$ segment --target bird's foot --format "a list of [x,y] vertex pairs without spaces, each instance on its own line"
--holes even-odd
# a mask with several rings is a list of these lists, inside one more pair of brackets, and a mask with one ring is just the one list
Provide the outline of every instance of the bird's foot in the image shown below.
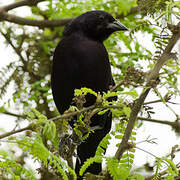
[[68,155],[69,152],[71,148],[72,140],[70,137],[70,135],[66,134],[64,136],[60,138],[59,145],[59,153],[62,158],[67,159]]
[[[75,152],[76,147],[82,143],[83,141],[80,136],[75,133],[75,131],[73,131],[71,135],[66,134],[61,137],[59,143],[59,153],[61,157],[67,160],[68,159],[73,156],[78,158],[76,153]],[[89,128],[91,129],[89,130],[94,131],[103,129],[103,127],[99,125],[97,125]]]
[[97,125],[96,126],[90,127],[90,130],[94,131],[98,130],[102,130],[103,128],[103,126]]
[[76,153],[75,152],[76,147],[82,142],[80,139],[80,138],[74,131],[71,135],[65,134],[61,139],[60,137],[59,146],[59,153],[61,157],[67,160],[68,159],[73,156],[77,157]]

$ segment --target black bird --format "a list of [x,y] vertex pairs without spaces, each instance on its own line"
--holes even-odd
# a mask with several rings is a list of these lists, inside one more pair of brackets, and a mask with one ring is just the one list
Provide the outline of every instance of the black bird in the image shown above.
[[[107,12],[97,10],[87,12],[79,16],[70,22],[65,28],[62,39],[55,49],[53,60],[52,76],[51,81],[53,97],[58,110],[61,114],[68,109],[71,104],[74,94],[74,90],[83,87],[91,88],[93,90],[100,93],[108,91],[110,86],[114,86],[115,84],[112,76],[108,53],[103,43],[112,33],[116,31],[127,30],[127,28],[116,20]],[[102,127],[94,133],[91,133],[88,138],[77,147],[77,154],[81,161],[77,160],[75,169],[78,174],[81,166],[86,160],[86,159],[94,156],[98,145],[103,138],[111,130],[112,115],[109,111],[104,114],[100,115],[95,114],[91,119],[91,127],[98,125]],[[101,170],[101,163],[95,163],[86,170],[91,173],[98,174]],[[91,95],[87,95],[84,107],[94,104],[96,100],[95,96]]]

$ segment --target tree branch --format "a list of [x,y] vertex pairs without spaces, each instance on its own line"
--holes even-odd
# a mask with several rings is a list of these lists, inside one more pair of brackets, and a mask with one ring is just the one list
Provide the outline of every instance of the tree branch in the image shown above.
[[3,139],[4,138],[15,134],[21,132],[28,130],[32,130],[32,126],[30,125],[26,127],[21,129],[15,130],[5,133],[1,135],[0,134],[0,139]]
[[[106,108],[121,109],[122,107],[123,106],[115,105],[111,105],[101,106],[94,104],[96,105],[89,106],[91,107],[83,108],[82,110],[74,112],[71,112],[63,114],[63,115],[48,119],[50,121],[56,121],[62,119],[67,119],[71,117],[82,113],[85,112],[92,110],[96,108]],[[180,129],[180,123],[178,121],[172,122],[168,121],[164,121],[160,120],[147,118],[141,117],[137,117],[138,120],[141,120],[151,122],[158,123],[162,124],[169,125],[176,129]],[[29,127],[31,126],[27,126],[27,127],[14,131],[6,133],[0,136],[0,139],[17,133],[20,132],[27,130],[31,130],[33,129]],[[27,117],[25,115],[17,114],[7,111],[6,111],[2,113],[5,113],[3,114],[14,116],[19,118],[23,118]]]
[[15,2],[11,4],[3,6],[2,8],[6,11],[8,11],[19,7],[26,6],[34,6],[38,4],[39,2],[46,1],[44,0],[24,0],[16,2]]
[[15,46],[8,35],[3,32],[1,29],[0,32],[8,43],[9,43],[12,48],[15,52],[20,58],[23,63],[25,64],[25,60],[22,55],[19,48],[15,47]]
[[180,36],[180,21],[175,27],[173,34],[170,40],[163,53],[158,60],[152,71],[150,72],[148,77],[147,78],[148,82],[149,81],[153,79],[156,79],[158,75],[160,70],[163,65],[171,56],[171,51],[178,40],[179,40]]
[[[63,115],[48,119],[50,121],[56,121],[62,119],[66,119],[82,113],[85,112],[92,110],[96,108],[100,108],[104,109],[111,108],[118,109],[122,109],[122,106],[116,105],[107,105],[103,106],[103,105],[94,104],[94,105],[84,108],[79,111],[74,112],[70,112],[63,114]],[[15,131],[13,131],[0,135],[0,139],[4,138],[8,136],[10,136],[19,132],[21,132],[27,130],[32,130],[32,125],[30,125],[26,127]],[[7,111],[4,111],[6,112],[2,112],[5,114],[17,117],[23,118],[27,117],[25,115],[21,115],[12,113]]]
[[41,28],[48,27],[63,26],[65,25],[73,19],[71,18],[55,20],[32,20],[24,18],[14,15],[10,14],[5,11],[4,12],[1,8],[0,10],[0,16],[1,16],[0,20],[2,21],[2,20],[18,24],[23,25],[35,26]]
[[138,120],[148,121],[149,122],[158,123],[162,124],[169,125],[174,128],[176,129],[180,129],[180,123],[177,121],[173,122],[165,120],[164,121],[156,119],[147,118],[141,117],[137,117]]
[[122,106],[116,105],[108,105],[102,106],[104,105],[93,104],[95,105],[92,105],[88,107],[86,107],[80,110],[75,112],[70,112],[62,114],[64,115],[54,117],[48,120],[55,121],[62,119],[66,119],[71,117],[82,113],[85,112],[92,110],[96,108],[109,109],[107,108],[111,109],[109,108],[118,109],[122,109]]
[[[162,99],[160,99],[156,100],[142,103],[145,105],[157,103],[161,102],[162,103],[163,103]],[[171,94],[166,94],[163,98],[165,102],[172,103],[168,101],[171,99]]]
[[123,80],[118,84],[109,89],[112,91],[113,92],[114,92],[120,87],[123,85],[125,81]]
[[[24,18],[14,15],[8,13],[7,11],[20,7],[25,6],[33,6],[40,2],[45,1],[43,0],[23,0],[4,6],[0,7],[0,21],[6,21],[18,24],[23,25],[35,26],[41,28],[48,27],[63,26],[70,22],[73,18],[62,19],[54,20],[32,20]],[[138,6],[136,7],[132,7],[129,12],[126,16],[137,13],[139,9]],[[124,14],[118,14],[117,13],[116,18],[120,19],[124,18]]]
[[133,105],[132,109],[128,123],[127,127],[124,134],[123,138],[120,145],[117,150],[115,156],[118,160],[120,160],[122,155],[127,148],[129,147],[128,142],[129,139],[133,128],[138,114],[144,101],[148,94],[151,88],[147,88],[145,92],[143,92],[140,96],[135,102],[134,107]]
[[157,79],[159,72],[163,65],[169,58],[169,54],[170,54],[172,49],[180,37],[180,23],[176,26],[176,30],[174,31],[172,36],[169,42],[164,51],[160,57],[152,70],[149,75],[146,86],[143,90],[140,96],[134,103],[134,105],[131,110],[132,110],[130,116],[124,135],[120,144],[117,151],[116,152],[115,157],[119,160],[120,160],[122,155],[124,152],[129,146],[128,141],[130,137],[138,114],[141,108],[141,107],[145,100],[151,88],[149,85],[151,84],[151,81]]
[[25,118],[25,115],[17,114],[7,111],[5,111],[1,113],[12,116],[19,118]]

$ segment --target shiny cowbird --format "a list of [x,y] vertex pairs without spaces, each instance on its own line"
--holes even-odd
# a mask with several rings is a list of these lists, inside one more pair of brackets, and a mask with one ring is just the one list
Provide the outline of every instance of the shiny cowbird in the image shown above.
[[[74,96],[74,90],[84,87],[89,88],[96,92],[107,92],[110,86],[114,86],[115,84],[112,76],[108,53],[103,43],[114,31],[125,31],[128,29],[116,20],[107,12],[97,10],[95,11],[90,11],[83,14],[72,20],[65,28],[62,39],[55,49],[53,60],[52,76],[51,81],[53,97],[58,111],[62,114],[69,108],[72,103],[72,100]],[[98,126],[102,127],[90,134],[89,137],[77,147],[77,153],[78,157],[76,161],[76,165],[75,170],[78,175],[81,166],[87,159],[94,156],[98,145],[103,138],[111,130],[112,117],[112,113],[108,111],[102,115],[95,114],[91,119],[90,127]],[[97,175],[102,170],[101,163],[93,163],[86,171]],[[86,101],[83,107],[87,107],[94,104],[96,100],[95,96],[88,94],[90,95],[86,95]],[[116,100],[116,96],[110,100]],[[73,123],[69,124],[73,127]]]

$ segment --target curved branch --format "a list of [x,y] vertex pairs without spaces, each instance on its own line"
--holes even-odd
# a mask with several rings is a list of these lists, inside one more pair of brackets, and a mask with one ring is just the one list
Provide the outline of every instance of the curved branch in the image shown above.
[[[107,105],[103,106],[103,105],[94,104],[94,105],[84,108],[79,111],[73,112],[69,112],[59,116],[53,118],[47,119],[50,121],[56,121],[62,119],[66,119],[82,113],[85,112],[92,110],[96,108],[108,109],[109,108],[118,109],[122,109],[122,106],[116,105]],[[31,124],[30,125],[24,128],[14,131],[15,130],[2,134],[1,136],[0,134],[0,139],[7,137],[20,132],[28,130],[33,130],[33,128]],[[2,112],[8,115],[11,115],[17,117],[23,118],[27,117],[24,115],[20,115],[16,114],[6,111],[4,112]]]
[[[17,2],[1,7],[0,8],[0,21],[7,21],[13,23],[19,24],[22,25],[35,26],[41,28],[48,27],[63,26],[70,22],[73,18],[62,19],[52,20],[33,20],[25,18],[20,17],[15,15],[9,14],[7,11],[20,7],[25,6],[33,6],[40,2],[45,1],[43,0],[23,0],[18,2]],[[137,13],[139,9],[138,6],[136,7],[132,7],[129,12],[126,16]],[[122,13],[123,14],[118,14],[117,13],[116,18],[120,19],[124,18],[124,14]]]
[[38,4],[39,2],[46,1],[44,0],[24,0],[16,2],[15,2],[11,4],[3,6],[2,8],[6,11],[8,11],[19,7],[26,6],[34,6]]
[[63,26],[65,25],[73,19],[71,18],[55,20],[33,20],[24,18],[14,15],[8,13],[1,8],[0,11],[1,21],[3,20],[14,23],[18,24],[23,25],[35,26],[41,28],[48,27]]
[[125,131],[124,135],[120,144],[117,151],[116,152],[115,157],[119,160],[120,160],[122,155],[124,152],[129,146],[128,141],[130,137],[138,114],[141,108],[141,107],[145,100],[151,88],[149,85],[152,80],[157,79],[159,72],[165,62],[169,59],[169,55],[174,46],[179,39],[180,37],[180,21],[176,26],[176,31],[174,31],[172,36],[170,40],[163,53],[157,61],[157,62],[154,67],[150,73],[148,78],[147,83],[140,96],[134,103],[134,105],[131,112],[127,127]]

